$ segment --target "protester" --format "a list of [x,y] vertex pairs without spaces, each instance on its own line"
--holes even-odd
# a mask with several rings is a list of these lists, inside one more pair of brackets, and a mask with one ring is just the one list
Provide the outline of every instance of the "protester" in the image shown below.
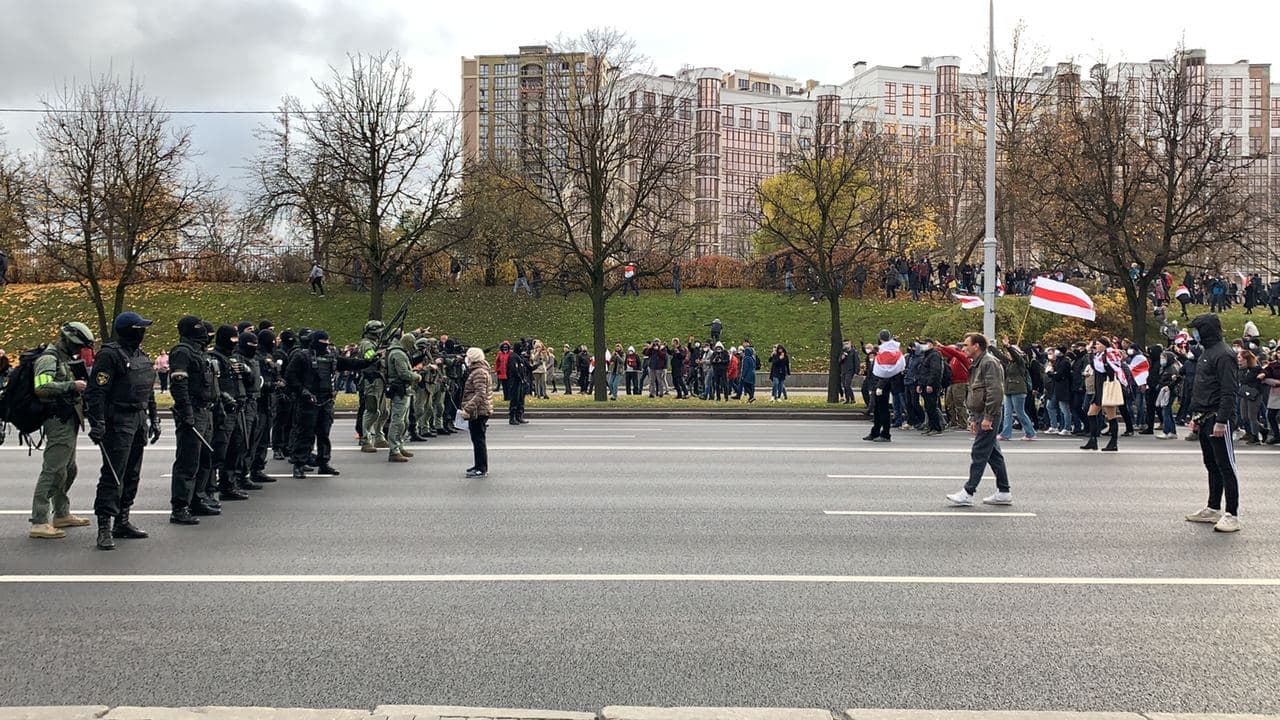
[[467,421],[473,448],[474,464],[465,471],[468,478],[481,478],[486,476],[489,468],[486,440],[486,430],[488,421],[493,412],[490,368],[483,351],[476,346],[466,350],[465,360],[467,374],[463,390],[462,405],[460,410],[463,420]]
[[998,492],[983,499],[983,504],[998,505],[1012,505],[1011,488],[1004,459],[996,440],[996,428],[1001,419],[1002,408],[1008,406],[1004,399],[1006,380],[1001,362],[989,352],[987,339],[981,334],[971,333],[963,340],[963,350],[973,361],[970,372],[967,407],[970,419],[969,429],[975,436],[972,449],[969,478],[963,489],[946,497],[955,506],[971,506],[986,467],[990,466],[995,477]]

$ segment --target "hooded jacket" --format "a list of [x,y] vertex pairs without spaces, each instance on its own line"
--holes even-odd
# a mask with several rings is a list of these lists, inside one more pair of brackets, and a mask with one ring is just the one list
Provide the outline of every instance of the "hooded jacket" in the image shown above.
[[1224,342],[1220,320],[1216,314],[1206,313],[1195,317],[1189,325],[1199,333],[1199,338],[1203,351],[1196,362],[1195,381],[1192,391],[1191,408],[1194,413],[1213,413],[1217,422],[1229,422],[1234,416],[1237,402],[1239,373],[1235,354],[1231,347]]

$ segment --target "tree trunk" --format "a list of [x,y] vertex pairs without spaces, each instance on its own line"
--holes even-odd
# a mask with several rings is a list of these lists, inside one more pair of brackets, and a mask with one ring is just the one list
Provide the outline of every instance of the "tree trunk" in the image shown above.
[[1128,279],[1126,274],[1125,290],[1126,300],[1131,318],[1131,328],[1132,334],[1131,339],[1142,347],[1148,345],[1146,312],[1147,302],[1147,288],[1150,282],[1142,278],[1136,283]]
[[843,342],[841,326],[839,296],[834,294],[828,294],[831,316],[830,339],[830,346],[827,403],[839,403],[840,385],[840,356]]
[[[87,290],[90,298],[94,305],[98,320],[99,335],[99,339],[105,339],[108,334],[109,326],[106,314],[105,303],[100,286],[96,278],[90,280]],[[65,322],[71,319],[70,318],[61,320]]]
[[497,284],[496,277],[496,266],[492,263],[490,263],[485,266],[483,280],[484,287],[493,287]]
[[369,309],[368,320],[382,320],[386,284],[384,273],[380,272],[369,273]]
[[607,369],[604,359],[606,350],[606,338],[605,315],[606,301],[603,274],[601,269],[600,276],[593,280],[591,291],[593,335],[593,353],[596,359],[593,375],[594,385],[594,400],[598,402],[608,402],[608,389],[605,381]]
[[[127,283],[125,278],[120,278],[116,284],[114,296],[114,307],[112,317],[112,325],[114,325],[114,318],[118,316],[125,311],[125,306],[127,290]],[[114,328],[112,326],[110,335],[103,337],[109,337],[114,334]]]

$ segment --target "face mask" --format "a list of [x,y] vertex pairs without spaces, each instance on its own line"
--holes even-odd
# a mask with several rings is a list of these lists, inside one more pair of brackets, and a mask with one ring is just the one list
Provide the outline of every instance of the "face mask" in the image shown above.
[[117,331],[117,335],[124,344],[135,347],[141,344],[145,334],[145,328],[139,327],[126,327]]
[[1199,330],[1193,328],[1191,333],[1194,340],[1199,342],[1201,338]]

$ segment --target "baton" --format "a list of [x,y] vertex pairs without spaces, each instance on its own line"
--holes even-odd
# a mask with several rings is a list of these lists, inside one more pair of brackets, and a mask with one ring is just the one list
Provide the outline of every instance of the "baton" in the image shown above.
[[106,464],[117,483],[117,485],[122,487],[122,483],[120,478],[104,447],[99,444],[98,446],[101,454]]
[[213,448],[210,444],[198,430],[193,426],[191,428],[192,431],[205,447],[212,453],[215,452]]

